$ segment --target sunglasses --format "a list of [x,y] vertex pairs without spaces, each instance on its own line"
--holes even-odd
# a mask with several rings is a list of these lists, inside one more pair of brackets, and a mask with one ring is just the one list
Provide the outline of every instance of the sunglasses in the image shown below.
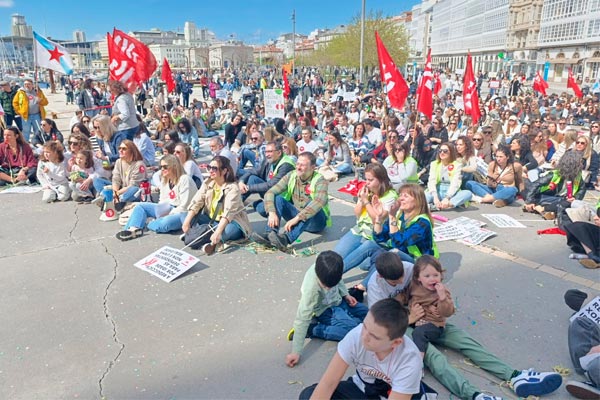
[[445,154],[449,153],[449,149],[440,149],[439,152]]
[[253,141],[257,141],[260,139],[257,137],[252,137],[251,140]]
[[175,149],[174,154],[182,154],[182,151],[178,150],[176,150]]
[[484,131],[483,133],[486,135],[490,135],[493,133],[490,131]]
[[591,127],[593,128],[599,128],[600,126],[595,125],[593,126]]
[[170,117],[166,116],[162,116],[161,119],[167,119]]
[[160,165],[161,170],[166,170],[170,167],[168,165]]
[[587,142],[583,141],[577,141],[576,144],[579,145],[587,145]]
[[100,128],[99,126],[93,126],[93,129],[96,130]]
[[471,140],[476,141],[481,141],[484,139],[480,138],[474,138]]
[[402,148],[395,148],[394,151],[396,152],[400,152],[405,150]]
[[207,168],[209,171],[216,172],[220,169],[218,166],[214,166],[211,165],[207,166]]
[[127,151],[128,150],[127,147],[119,147],[118,150],[121,151]]
[[90,122],[89,118],[88,120],[82,120],[83,123],[89,123]]
[[69,143],[68,141],[69,145],[79,145],[79,142],[77,141],[69,141]]

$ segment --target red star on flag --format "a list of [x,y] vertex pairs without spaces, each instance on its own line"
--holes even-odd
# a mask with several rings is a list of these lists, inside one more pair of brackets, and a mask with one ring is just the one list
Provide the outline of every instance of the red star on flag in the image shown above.
[[50,59],[49,61],[55,60],[58,62],[60,62],[60,57],[64,54],[59,51],[57,46],[55,46],[54,50],[48,50],[48,51],[50,54]]

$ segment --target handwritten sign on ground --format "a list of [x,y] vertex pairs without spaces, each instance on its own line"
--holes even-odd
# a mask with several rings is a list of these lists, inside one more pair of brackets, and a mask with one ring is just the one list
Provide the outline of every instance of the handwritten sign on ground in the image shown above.
[[503,228],[526,228],[526,226],[521,223],[510,216],[505,214],[480,214],[498,227]]
[[580,311],[574,314],[570,319],[571,323],[575,319],[579,317],[584,317],[589,319],[593,321],[600,326],[600,296],[597,296],[588,303],[581,307]]
[[265,89],[263,92],[264,97],[265,115],[266,118],[284,118],[284,104],[283,89]]
[[172,281],[197,263],[199,259],[183,251],[167,246],[165,246],[152,253],[133,265],[155,276],[168,283]]
[[0,194],[27,194],[36,193],[42,190],[42,186],[13,186],[15,187],[8,188],[1,191],[0,190]]
[[474,245],[479,244],[488,238],[495,235],[495,232],[482,228],[486,224],[482,222],[468,217],[459,217],[440,225],[434,227],[434,237],[436,242],[451,240],[459,240],[464,243]]

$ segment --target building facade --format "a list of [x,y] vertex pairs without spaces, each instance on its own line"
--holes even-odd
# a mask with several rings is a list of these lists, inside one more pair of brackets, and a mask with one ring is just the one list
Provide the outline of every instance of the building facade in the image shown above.
[[511,65],[513,72],[523,73],[527,76],[532,76],[535,72],[537,68],[538,50],[538,41],[542,12],[544,0],[510,0],[509,5],[509,12],[506,49],[507,49]]

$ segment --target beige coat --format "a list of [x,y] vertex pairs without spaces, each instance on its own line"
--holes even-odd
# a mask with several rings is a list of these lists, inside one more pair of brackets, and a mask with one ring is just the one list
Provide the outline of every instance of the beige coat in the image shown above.
[[[251,231],[251,226],[241,197],[241,193],[236,183],[225,183],[222,187],[223,209],[221,218],[226,218],[229,222],[233,221],[237,222],[246,237]],[[196,215],[201,211],[210,216],[211,202],[213,196],[215,183],[213,179],[208,179],[202,185],[192,200],[188,209],[192,216]]]

